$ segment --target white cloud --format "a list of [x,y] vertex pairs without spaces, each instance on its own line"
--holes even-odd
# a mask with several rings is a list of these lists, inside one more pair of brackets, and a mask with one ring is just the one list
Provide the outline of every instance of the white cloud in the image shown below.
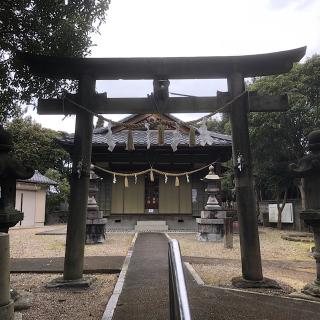
[[[106,24],[101,27],[101,36],[94,35],[94,40],[97,45],[92,51],[92,56],[96,57],[193,56],[236,55],[261,53],[285,50],[308,45],[307,56],[320,52],[320,1],[306,0],[226,0],[222,1],[214,0],[113,0],[109,10]],[[114,96],[128,96],[132,97],[145,96],[152,91],[152,81],[146,81],[99,81],[96,86],[98,91],[107,91],[109,97]],[[189,81],[171,81],[170,91],[194,95],[215,95],[216,90],[226,90],[225,81],[216,82],[208,81]],[[63,126],[69,131],[73,131],[74,124]],[[44,125],[52,122],[45,121]]]
[[184,0],[164,0],[160,1],[152,0],[119,0],[112,2],[107,23],[102,28],[102,36],[94,38],[99,44],[93,51],[93,56],[193,56],[250,54],[284,50],[305,45],[319,49],[320,45],[318,39],[320,27],[319,21],[320,1],[309,1],[309,6],[304,5],[308,1],[281,1],[281,6],[274,6],[275,1],[263,0],[258,1],[250,0],[227,0],[223,1],[201,0],[196,1]]

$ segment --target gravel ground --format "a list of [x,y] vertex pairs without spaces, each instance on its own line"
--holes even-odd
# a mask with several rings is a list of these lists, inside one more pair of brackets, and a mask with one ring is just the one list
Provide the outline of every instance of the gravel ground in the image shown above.
[[[9,231],[10,239],[10,250],[11,258],[30,258],[53,257],[60,257],[64,256],[65,248],[65,243],[66,235],[36,235],[36,233],[61,228],[61,224],[56,226],[27,229],[12,229]],[[107,240],[104,244],[90,245],[85,245],[85,256],[125,256],[127,252],[134,234],[118,233],[107,233]]]
[[[117,279],[117,275],[99,274],[92,275],[97,279],[89,289],[49,289],[45,288],[45,284],[60,276],[59,274],[22,274],[11,274],[11,285],[14,289],[27,291],[32,293],[32,305],[30,309],[22,311],[24,320],[50,320],[101,319],[103,313],[109,298],[111,295]],[[57,229],[61,229],[63,226],[57,225],[38,228],[22,229],[11,229],[9,233],[10,235],[10,244],[11,258],[31,258],[54,257],[63,257],[65,250],[65,235],[36,235],[36,233]],[[134,234],[107,233],[107,241],[103,244],[85,246],[85,256],[125,256],[131,243]]]
[[[310,248],[314,244],[289,241],[282,239],[281,235],[289,232],[268,228],[260,228],[260,242],[262,258],[264,276],[276,280],[282,288],[281,290],[269,290],[263,289],[262,292],[278,295],[286,295],[294,291],[300,291],[305,284],[314,280],[315,276],[315,261],[310,255]],[[171,237],[179,240],[180,245],[183,256],[187,256],[211,258],[221,259],[219,264],[219,261],[206,264],[193,264],[194,268],[206,284],[225,287],[231,287],[231,278],[241,275],[240,244],[238,235],[234,235],[234,249],[225,249],[222,242],[218,243],[210,242],[201,242],[197,241],[194,234],[170,234]]]
[[[310,255],[310,248],[314,244],[289,241],[282,239],[280,235],[291,232],[279,231],[275,229],[267,228],[261,228],[259,233],[260,239],[261,254],[263,260],[312,261],[314,260]],[[179,241],[183,257],[184,256],[189,256],[204,257],[240,260],[240,243],[238,235],[234,235],[234,249],[225,249],[222,242],[201,242],[196,240],[195,234],[186,234],[176,233],[170,235],[171,238],[175,238]]]
[[[278,295],[286,295],[294,291],[300,291],[306,283],[314,281],[315,276],[315,272],[301,272],[293,270],[283,269],[270,266],[264,266],[263,268],[264,276],[276,280],[281,287],[281,290],[269,290],[264,289],[256,291]],[[228,264],[229,263],[224,263],[221,265],[214,265],[194,264],[192,265],[196,271],[201,277],[205,284],[224,287],[232,287],[231,279],[240,275],[241,273],[241,265],[239,261]],[[248,291],[255,291],[251,289]]]
[[49,289],[45,288],[45,284],[57,277],[62,275],[56,274],[11,274],[11,283],[13,288],[26,291],[32,293],[32,305],[30,309],[21,311],[23,315],[23,320],[72,320],[85,319],[100,320],[104,311],[109,298],[111,295],[117,279],[116,275],[97,274],[93,275],[96,280],[89,289]]

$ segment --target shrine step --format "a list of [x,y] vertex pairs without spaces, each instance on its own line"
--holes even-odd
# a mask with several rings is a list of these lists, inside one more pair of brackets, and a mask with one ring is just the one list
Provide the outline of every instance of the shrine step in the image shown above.
[[150,221],[137,221],[137,225],[135,227],[135,231],[143,232],[152,231],[166,231],[168,230],[168,226],[166,225],[166,221],[158,221],[152,220]]

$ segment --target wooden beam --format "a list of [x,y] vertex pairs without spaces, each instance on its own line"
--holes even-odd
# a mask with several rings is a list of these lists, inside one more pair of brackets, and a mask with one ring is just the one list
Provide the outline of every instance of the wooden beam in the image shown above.
[[[152,100],[148,98],[108,98],[104,95],[96,94],[91,102],[91,106],[86,106],[94,112],[101,114],[139,114],[156,113],[158,112]],[[217,97],[170,97],[166,105],[158,111],[162,113],[208,113],[213,112],[220,108],[231,100],[229,93],[219,92]],[[288,100],[286,95],[276,96],[261,96],[250,93],[249,111],[257,112],[274,111],[284,111],[288,110]],[[45,115],[56,114],[75,114],[80,109],[65,98],[64,102],[60,99],[39,99],[37,108],[38,114]],[[76,95],[68,95],[69,99],[76,102],[80,101]],[[223,111],[230,112],[230,107],[226,107]]]
[[[249,97],[248,106],[249,112],[277,112],[286,111],[289,109],[288,100],[288,96],[285,94],[276,96],[258,95],[257,92],[250,92]],[[217,94],[217,102],[216,102],[219,107],[225,105],[232,100],[232,98],[229,92],[222,92],[218,91]],[[230,112],[230,105],[223,109],[223,112]]]
[[159,80],[172,79],[214,79],[225,78],[233,72],[239,72],[245,77],[263,76],[288,72],[292,67],[293,63],[299,61],[305,55],[306,47],[303,47],[285,51],[264,54],[237,56],[186,57],[126,58],[91,58],[61,57],[34,55],[29,53],[19,52],[15,55],[18,62],[28,65],[32,73],[46,77],[52,78],[69,79],[78,79],[84,74],[91,75],[94,79],[99,80],[138,79],[155,79]]
[[197,152],[198,148],[192,153],[183,152],[179,153],[174,153],[169,150],[169,152],[152,152],[145,150],[130,152],[126,151],[120,152],[115,151],[111,152],[101,150],[100,146],[98,150],[94,147],[93,148],[92,158],[92,162],[98,162],[102,161],[127,163],[128,162],[163,163],[194,163],[199,162],[208,163],[213,161],[218,160],[222,162],[229,160],[231,155],[231,149],[229,145],[225,147],[218,147],[206,152],[203,151]]
[[[102,160],[111,162],[124,163],[128,163],[128,161],[137,162],[142,162],[149,163],[147,162],[158,163],[165,163],[170,164],[171,162],[178,163],[193,163],[199,161],[204,162],[208,162],[217,160],[217,154],[213,157],[209,155],[186,155],[183,157],[179,156],[175,156],[175,154],[167,155],[156,155],[156,154],[148,156],[141,154],[122,154],[124,155],[111,153],[109,154],[93,154],[92,161],[102,161]],[[229,155],[228,159],[231,157],[231,151]]]

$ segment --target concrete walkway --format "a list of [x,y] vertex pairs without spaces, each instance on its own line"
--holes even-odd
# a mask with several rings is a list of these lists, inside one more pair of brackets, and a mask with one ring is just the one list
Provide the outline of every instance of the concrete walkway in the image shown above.
[[[133,319],[154,320],[161,319],[165,320],[169,319],[168,278],[168,261],[167,257],[168,241],[164,234],[150,233],[143,233],[138,235],[121,294],[114,313],[113,320]],[[206,320],[210,319],[217,320],[238,319],[283,320],[320,319],[320,304],[306,301],[283,298],[230,290],[197,285],[189,273],[185,269],[189,298],[191,306],[192,319]]]

